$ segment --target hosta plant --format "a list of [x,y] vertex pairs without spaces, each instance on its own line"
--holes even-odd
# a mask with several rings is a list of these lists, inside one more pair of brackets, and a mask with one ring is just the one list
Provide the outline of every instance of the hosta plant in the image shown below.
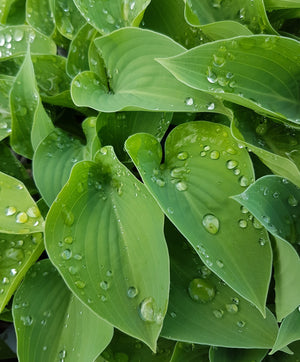
[[[1,0],[0,7],[0,279],[1,360],[16,359],[21,362],[182,361],[299,361],[300,355],[300,221],[300,0]],[[16,349],[10,339],[16,333]]]

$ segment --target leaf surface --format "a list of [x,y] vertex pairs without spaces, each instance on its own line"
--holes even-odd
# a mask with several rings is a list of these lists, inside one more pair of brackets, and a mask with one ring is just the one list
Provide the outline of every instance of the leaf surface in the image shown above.
[[0,140],[1,140],[7,137],[11,132],[11,118],[9,100],[9,92],[13,85],[14,79],[13,77],[7,75],[1,74],[0,77]]
[[24,281],[16,293],[13,303],[13,315],[17,334],[19,359],[24,362],[39,361],[52,362],[58,360],[70,359],[72,361],[93,361],[103,350],[112,338],[113,328],[98,317],[78,300],[69,290],[60,276],[49,260],[43,260],[34,265],[27,274]]
[[83,72],[74,78],[71,87],[71,92],[74,103],[78,106],[87,106],[103,112],[112,112],[121,110],[164,111],[172,112],[177,111],[187,112],[204,111],[213,111],[219,113],[228,113],[220,101],[210,95],[192,89],[180,83],[167,71],[155,61],[155,57],[166,57],[179,54],[186,49],[166,36],[148,30],[133,28],[124,28],[95,40],[95,44],[104,60],[107,76],[107,84],[102,83],[94,72]]
[[209,361],[208,352],[209,350],[208,346],[205,346],[194,344],[185,343],[181,342],[177,342],[171,359],[170,362],[179,362],[183,361],[188,362],[207,362]]
[[[208,122],[202,121],[186,123],[176,127],[168,136],[165,147],[165,162],[161,164],[162,151],[160,145],[154,137],[146,134],[138,134],[130,137],[125,144],[126,149],[136,166],[144,182],[167,216],[188,240],[208,267],[240,294],[253,303],[263,312],[270,276],[271,261],[272,257],[270,244],[266,233],[260,225],[253,224],[247,210],[242,209],[229,197],[238,191],[242,190],[253,181],[253,172],[252,165],[246,150],[240,149],[235,141],[230,135],[228,127]],[[259,239],[265,240],[264,246],[260,245]]]
[[181,82],[195,89],[218,95],[221,99],[236,103],[272,117],[298,124],[300,115],[300,69],[298,57],[300,49],[300,43],[292,39],[277,36],[257,35],[243,36],[230,39],[217,41],[199,46],[176,56],[157,60]]
[[54,16],[53,12],[51,8],[51,0],[26,0],[26,21],[35,29],[44,34],[48,36],[52,35],[55,29],[55,23]]
[[[51,207],[46,220],[46,247],[49,256],[64,278],[68,286],[79,299],[102,318],[124,332],[145,342],[152,350],[156,350],[156,341],[160,332],[167,307],[169,288],[169,267],[168,254],[163,234],[163,215],[146,189],[116,158],[111,147],[107,146],[96,156],[96,162],[86,161],[77,163],[72,170],[70,178]],[[142,214],[143,222],[139,219]],[[55,237],[59,234],[60,238]]]
[[257,362],[262,362],[267,353],[267,350],[259,349],[233,349],[227,348],[211,347],[210,352],[210,362],[250,362],[248,361]]

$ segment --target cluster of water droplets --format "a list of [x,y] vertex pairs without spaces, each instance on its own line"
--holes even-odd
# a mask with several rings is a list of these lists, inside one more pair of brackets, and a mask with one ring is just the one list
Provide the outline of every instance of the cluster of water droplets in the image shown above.
[[[21,42],[24,37],[25,33],[23,29],[21,28],[17,28],[17,26],[15,30],[11,29],[4,31],[0,31],[0,58],[3,58],[12,56],[13,52],[19,48],[20,47],[17,43]],[[29,41],[31,42],[33,41],[35,37],[35,32],[31,32],[29,37]]]

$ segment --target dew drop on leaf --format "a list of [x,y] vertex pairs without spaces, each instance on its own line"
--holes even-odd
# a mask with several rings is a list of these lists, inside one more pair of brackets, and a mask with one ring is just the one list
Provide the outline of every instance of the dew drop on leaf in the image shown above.
[[177,158],[180,160],[186,160],[188,157],[189,156],[187,152],[185,151],[178,153]]
[[151,297],[147,297],[140,303],[139,308],[139,315],[142,320],[146,322],[154,322],[155,320],[154,301],[155,300]]
[[298,205],[298,201],[296,199],[293,195],[290,195],[288,198],[288,202],[290,206],[295,207]]
[[187,97],[185,100],[185,104],[188,106],[192,106],[194,103],[194,99],[191,97]]
[[109,288],[109,283],[106,281],[101,281],[100,283],[100,287],[104,290],[108,290]]
[[223,317],[224,311],[220,309],[215,309],[217,310],[213,310],[213,314],[217,319],[221,319]]
[[214,152],[213,150],[210,154],[210,158],[213,160],[215,160],[219,159],[220,155],[219,151],[214,150]]
[[248,224],[247,220],[241,219],[238,223],[240,228],[245,228],[249,225]]
[[203,218],[202,223],[205,229],[211,234],[215,234],[219,231],[220,223],[218,218],[212,214],[206,214]]
[[75,284],[77,288],[82,289],[85,287],[86,283],[84,281],[78,280],[73,284]]
[[226,165],[227,169],[231,170],[232,169],[236,168],[238,166],[238,162],[234,160],[231,160],[227,161]]
[[207,280],[199,278],[195,278],[189,283],[188,290],[190,296],[192,300],[201,303],[205,303],[209,302],[213,300],[215,296],[215,289],[213,285]]
[[15,207],[11,206],[9,207],[7,207],[5,211],[5,215],[7,216],[11,216],[15,214],[17,210],[16,209]]
[[62,258],[65,260],[69,260],[72,256],[72,251],[69,249],[65,249],[61,254]]
[[40,213],[39,209],[35,206],[31,206],[33,207],[28,208],[26,212],[27,215],[32,218],[36,218],[40,217]]
[[129,287],[127,291],[127,296],[130,298],[134,298],[138,295],[138,291],[137,288],[133,287]]
[[28,220],[28,216],[25,212],[21,212],[17,214],[16,217],[16,222],[22,224],[27,222]]
[[179,191],[186,191],[188,187],[186,183],[183,181],[179,181],[181,182],[177,182],[176,185],[176,189]]
[[231,304],[226,304],[226,309],[229,313],[233,314],[237,313],[239,309],[237,305],[238,304],[234,304],[235,303]]

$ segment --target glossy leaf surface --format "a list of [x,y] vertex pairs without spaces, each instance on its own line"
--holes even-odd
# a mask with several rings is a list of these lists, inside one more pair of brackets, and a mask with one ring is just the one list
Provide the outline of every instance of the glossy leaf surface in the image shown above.
[[250,362],[248,361],[255,362],[261,362],[266,355],[268,350],[258,349],[237,349],[221,348],[211,347],[210,352],[210,362]]
[[11,132],[11,118],[9,102],[9,93],[14,81],[14,78],[10,76],[2,75],[0,77],[0,140],[1,140],[7,137]]
[[65,37],[69,39],[73,39],[76,34],[81,27],[85,24],[85,20],[82,16],[78,10],[76,6],[76,2],[72,0],[55,0],[55,19],[59,32]]
[[242,298],[215,275],[203,264],[197,254],[186,243],[183,237],[172,227],[166,224],[166,235],[170,254],[171,268],[171,275],[170,298],[168,312],[164,324],[162,336],[180,341],[186,341],[194,343],[240,348],[269,348],[273,345],[277,331],[277,325],[274,317],[267,309],[267,316],[265,320],[257,309]]
[[161,64],[183,83],[193,88],[213,94],[218,94],[221,98],[247,107],[261,113],[277,118],[290,121],[296,124],[299,123],[300,106],[299,79],[300,70],[298,56],[300,49],[299,42],[291,39],[276,36],[255,35],[251,36],[243,36],[202,45],[177,56],[167,59],[157,59]]
[[75,104],[79,106],[87,106],[103,112],[111,112],[123,110],[175,111],[189,112],[202,111],[227,112],[222,103],[212,96],[190,88],[180,83],[167,71],[154,60],[158,57],[168,57],[186,51],[183,47],[166,36],[147,30],[132,28],[127,28],[116,31],[109,35],[96,39],[95,44],[104,60],[108,79],[106,84],[101,83],[96,74],[92,72],[83,72],[74,78],[71,88],[72,97]]
[[52,0],[26,0],[26,19],[28,23],[34,28],[45,35],[50,36],[54,32],[55,28],[55,22],[53,12],[51,8],[51,4]]
[[[169,268],[168,255],[163,233],[163,216],[160,210],[146,189],[116,158],[111,147],[106,146],[96,157],[96,162],[79,162],[73,167],[70,178],[51,207],[46,222],[46,247],[51,260],[59,270],[67,284],[76,296],[97,314],[122,331],[145,342],[152,350],[156,350],[156,341],[160,332],[168,301],[169,283]],[[139,221],[143,214],[143,224]],[[55,238],[59,233],[60,239]]]
[[60,276],[49,260],[43,260],[32,267],[18,290],[14,299],[13,308],[14,321],[16,328],[18,343],[18,356],[21,362],[42,361],[58,361],[67,358],[73,361],[93,361],[103,350],[112,338],[113,328],[98,317],[78,300],[69,290]]
[[[230,135],[228,127],[203,121],[187,123],[176,127],[168,136],[165,147],[165,162],[161,164],[162,151],[160,145],[154,137],[146,134],[137,134],[128,139],[125,146],[145,183],[167,216],[188,240],[208,267],[240,294],[253,303],[264,313],[264,305],[270,277],[271,259],[271,249],[267,234],[260,225],[253,224],[248,212],[228,197],[242,190],[253,181],[253,172],[252,165],[247,152],[243,149],[239,149],[237,144]],[[265,240],[262,246],[260,240]]]

